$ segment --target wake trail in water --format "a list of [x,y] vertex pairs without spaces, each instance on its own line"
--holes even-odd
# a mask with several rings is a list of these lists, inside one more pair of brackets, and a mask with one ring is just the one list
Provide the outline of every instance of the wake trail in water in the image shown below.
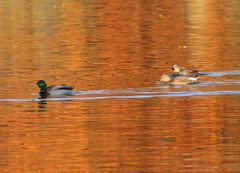
[[212,72],[201,72],[200,75],[203,76],[209,76],[218,77],[228,75],[240,75],[240,70],[234,70],[232,71],[226,71]]
[[93,100],[112,99],[143,99],[147,98],[164,97],[178,97],[197,96],[204,96],[223,95],[239,95],[240,93],[240,91],[238,90],[232,90],[226,91],[228,90],[224,90],[222,91],[191,91],[171,92],[162,93],[158,92],[145,92],[139,93],[136,95],[106,95],[83,97],[70,97],[52,98],[48,98],[44,99],[38,98],[34,98],[6,99],[0,99],[0,102],[32,102],[51,101],[65,101],[84,100]]

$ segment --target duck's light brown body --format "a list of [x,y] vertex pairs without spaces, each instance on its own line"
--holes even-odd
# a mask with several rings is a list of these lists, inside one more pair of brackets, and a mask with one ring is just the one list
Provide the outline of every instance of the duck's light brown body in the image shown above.
[[198,79],[198,77],[181,76],[176,76],[166,75],[161,75],[160,82],[163,82],[175,85],[183,85],[196,83]]
[[183,76],[190,76],[197,77],[199,75],[199,71],[197,70],[189,69],[184,67],[180,67],[178,64],[174,64],[172,68],[172,71],[177,74]]

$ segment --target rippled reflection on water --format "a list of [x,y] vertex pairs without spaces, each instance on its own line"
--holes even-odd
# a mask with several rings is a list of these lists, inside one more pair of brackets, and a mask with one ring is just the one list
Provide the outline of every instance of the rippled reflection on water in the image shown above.
[[[217,2],[211,1],[158,1],[150,3],[146,1],[70,1],[7,1],[0,1],[0,145],[0,172],[142,172],[240,172],[240,145],[239,140],[240,104],[239,38],[239,2],[233,0]],[[164,85],[158,82],[161,74],[169,73],[174,63],[200,70],[202,74],[198,83],[193,85],[179,86]],[[40,79],[45,79],[49,85],[66,83],[75,87],[74,96],[62,97],[50,97],[38,99],[36,82]]]

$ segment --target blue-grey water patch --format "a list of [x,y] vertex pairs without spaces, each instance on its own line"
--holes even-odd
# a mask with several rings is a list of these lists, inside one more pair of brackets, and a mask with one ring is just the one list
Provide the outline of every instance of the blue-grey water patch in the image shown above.
[[61,101],[80,100],[91,100],[110,99],[141,99],[159,97],[178,97],[197,96],[204,96],[209,95],[207,96],[220,95],[238,95],[240,94],[240,90],[224,90],[220,91],[190,91],[172,92],[168,92],[164,93],[158,92],[150,92],[152,91],[144,92],[140,92],[137,94],[135,93],[131,95],[101,95],[95,96],[97,95],[85,97],[67,97],[47,98],[43,99],[39,98],[26,98],[6,99],[0,99],[0,102],[31,102],[50,101]]
[[201,72],[200,75],[205,76],[211,76],[215,77],[229,75],[240,75],[240,70],[234,70],[232,71],[225,71],[211,72]]

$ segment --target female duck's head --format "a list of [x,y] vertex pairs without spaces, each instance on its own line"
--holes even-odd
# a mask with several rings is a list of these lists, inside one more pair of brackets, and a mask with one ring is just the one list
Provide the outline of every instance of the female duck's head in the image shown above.
[[170,79],[169,75],[168,75],[162,74],[164,75],[161,75],[160,81],[163,82],[167,82],[171,81],[171,77]]
[[42,89],[47,89],[47,85],[45,81],[44,80],[40,80],[37,82],[37,86]]
[[172,71],[176,72],[180,72],[180,66],[178,64],[174,64],[172,67]]

